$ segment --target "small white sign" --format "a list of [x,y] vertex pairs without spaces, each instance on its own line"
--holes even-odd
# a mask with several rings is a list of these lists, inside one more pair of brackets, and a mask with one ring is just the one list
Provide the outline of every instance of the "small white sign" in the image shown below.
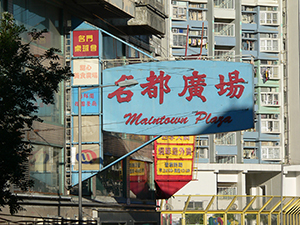
[[99,84],[99,59],[75,59],[77,60],[73,60],[73,75],[74,73],[73,81],[73,85],[95,85]]

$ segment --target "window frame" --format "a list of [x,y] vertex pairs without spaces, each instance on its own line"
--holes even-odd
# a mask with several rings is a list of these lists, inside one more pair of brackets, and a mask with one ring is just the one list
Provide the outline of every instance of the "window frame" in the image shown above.
[[[262,146],[261,149],[261,159],[264,160],[279,160],[277,161],[281,160],[281,147],[279,146]],[[275,149],[277,153],[274,153]],[[277,157],[274,157],[274,155],[276,156],[277,154]]]
[[[260,97],[260,102],[262,106],[280,106],[280,93],[278,92],[261,92]],[[274,97],[277,96],[277,99]],[[263,100],[264,98],[264,102]],[[266,97],[263,97],[264,96]]]
[[[261,133],[280,133],[281,131],[280,124],[280,120],[276,119],[261,119]],[[276,126],[273,124],[278,123]],[[270,129],[270,124],[272,125]],[[263,124],[263,123],[267,123],[268,124]],[[277,129],[276,127],[277,125]]]

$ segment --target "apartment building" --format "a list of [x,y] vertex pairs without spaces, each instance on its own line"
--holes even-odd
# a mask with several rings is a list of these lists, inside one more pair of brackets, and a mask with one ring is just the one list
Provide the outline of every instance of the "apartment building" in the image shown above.
[[219,60],[250,63],[254,65],[254,72],[255,94],[254,100],[255,118],[255,125],[253,129],[235,132],[198,136],[196,140],[195,161],[195,179],[176,194],[187,194],[212,195],[216,194],[229,195],[278,195],[299,196],[299,148],[296,140],[299,135],[299,124],[297,116],[299,112],[299,29],[298,19],[299,11],[297,7],[298,1],[264,0],[202,0],[178,1],[172,0],[169,13],[171,17],[169,26],[172,33],[169,39],[171,55],[179,60],[183,58],[205,60]]

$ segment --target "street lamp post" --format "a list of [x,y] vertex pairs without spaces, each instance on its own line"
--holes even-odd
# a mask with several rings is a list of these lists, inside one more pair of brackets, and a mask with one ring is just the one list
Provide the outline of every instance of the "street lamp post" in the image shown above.
[[[83,92],[97,88],[101,88],[113,86],[126,87],[134,86],[138,84],[138,83],[139,82],[134,79],[128,79],[130,80],[121,81],[115,84],[110,85],[106,85],[89,88],[82,90],[80,86],[78,88],[78,216],[79,224],[82,224],[82,117],[81,119],[82,113],[81,109],[82,103],[81,105],[82,96],[81,98],[82,92]],[[101,106],[102,108],[102,103]],[[101,122],[102,124],[102,119]]]

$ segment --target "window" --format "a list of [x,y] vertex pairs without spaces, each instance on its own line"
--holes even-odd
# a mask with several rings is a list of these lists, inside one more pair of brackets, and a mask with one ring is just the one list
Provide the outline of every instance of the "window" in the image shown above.
[[281,105],[279,103],[279,93],[261,93],[261,102],[262,106],[277,106]]
[[261,38],[260,41],[260,51],[265,52],[278,52],[278,39],[267,39]]
[[225,195],[237,195],[237,188],[235,183],[232,184],[228,183],[218,183],[217,191],[217,195],[224,195],[217,198],[222,199],[231,199],[233,198]]
[[185,6],[174,6],[173,4],[173,19],[184,20],[188,19],[187,18],[187,7]]
[[242,23],[255,23],[254,19],[255,21],[255,19],[254,15],[251,13],[243,13],[242,16]]
[[261,119],[279,119],[279,114],[261,114]]
[[214,0],[214,7],[217,8],[232,9],[234,9],[234,0]]
[[231,164],[236,163],[236,155],[217,155],[216,158],[216,162],[218,163],[222,163]]
[[[194,47],[200,47],[201,45],[201,38],[189,38],[189,46]],[[204,46],[207,42],[207,39],[205,38],[203,38],[203,42],[202,44],[203,48]]]
[[242,43],[242,49],[245,50],[251,51],[255,50],[255,41],[243,40]]
[[234,37],[235,35],[235,24],[221,23],[215,23],[214,26],[214,32],[215,36],[229,36]]
[[198,21],[202,21],[206,20],[206,11],[194,10],[189,10],[189,19],[192,20]]
[[221,133],[215,134],[215,141],[216,145],[235,145],[236,143],[236,133],[234,132],[230,133]]
[[204,148],[196,147],[195,150],[195,159],[201,159],[208,158],[208,148]]
[[187,209],[191,210],[195,209],[193,210],[203,210],[203,202],[201,201],[202,202],[198,201],[190,201],[188,204]]
[[279,79],[279,66],[275,66],[269,65],[271,66],[261,66],[260,68],[260,72],[261,78],[266,78],[267,76],[267,79]]
[[246,159],[255,159],[259,158],[257,156],[257,149],[255,148],[244,148],[243,153],[243,158]]
[[174,28],[172,29],[173,35],[173,47],[185,47],[186,43],[186,36],[187,30],[185,29]]
[[278,12],[274,12],[260,11],[260,24],[263,25],[279,25],[278,16]]
[[234,50],[215,50],[214,52],[214,56],[217,57],[215,58],[221,60],[234,61]]
[[279,120],[269,119],[262,119],[261,122],[261,132],[264,133],[280,133],[280,122]]
[[263,146],[262,149],[262,159],[265,160],[280,160],[280,147],[276,147],[268,146],[269,147]]
[[255,8],[254,7],[246,6],[242,6],[242,11],[251,11],[251,12],[255,11]]
[[[202,36],[202,30],[189,30],[189,36]],[[207,36],[207,31],[205,28],[203,31],[203,36]]]
[[189,7],[192,8],[206,8],[207,5],[202,3],[189,3]]

